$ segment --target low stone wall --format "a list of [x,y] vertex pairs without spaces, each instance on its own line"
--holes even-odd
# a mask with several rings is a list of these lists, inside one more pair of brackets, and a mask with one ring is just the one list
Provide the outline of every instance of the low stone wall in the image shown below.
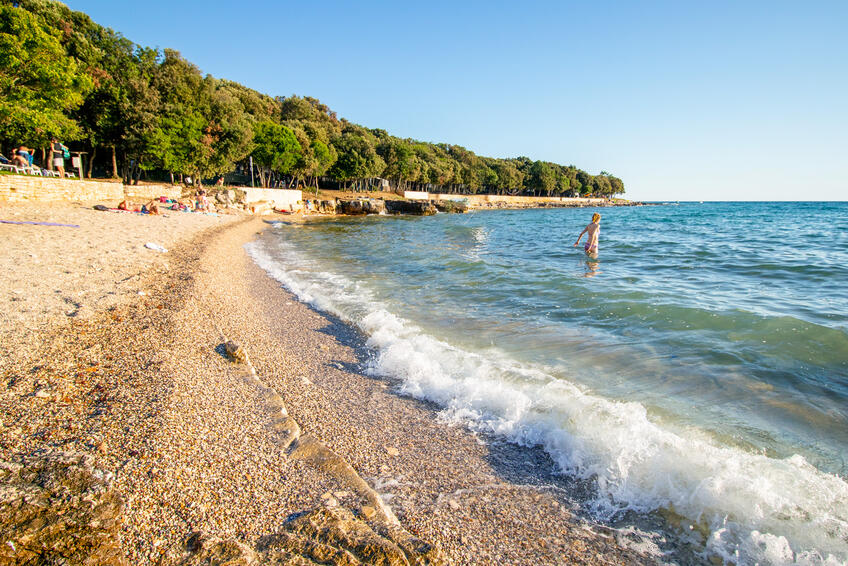
[[16,175],[0,175],[0,202],[73,202],[118,201],[128,198],[135,200],[149,200],[163,196],[176,199],[181,197],[182,190],[181,186],[161,185],[146,185],[128,186],[115,182],[63,179],[51,177]]
[[74,201],[122,200],[124,196],[124,186],[120,183],[115,183],[91,181],[84,181],[47,177],[16,175],[0,175],[0,202],[49,202]]
[[124,186],[124,192],[127,198],[135,200],[149,200],[164,196],[171,199],[179,199],[182,195],[183,187],[179,185],[172,185],[157,184],[153,185],[130,185]]
[[239,188],[239,190],[243,190],[245,194],[245,203],[248,204],[260,202],[266,202],[279,209],[297,211],[302,208],[302,191],[290,189],[273,189],[251,188]]

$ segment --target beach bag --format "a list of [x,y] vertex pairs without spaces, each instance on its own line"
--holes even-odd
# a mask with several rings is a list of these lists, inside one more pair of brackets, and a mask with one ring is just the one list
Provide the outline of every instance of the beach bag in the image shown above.
[[64,159],[66,159],[70,158],[70,153],[68,149],[68,148],[63,146],[63,155]]

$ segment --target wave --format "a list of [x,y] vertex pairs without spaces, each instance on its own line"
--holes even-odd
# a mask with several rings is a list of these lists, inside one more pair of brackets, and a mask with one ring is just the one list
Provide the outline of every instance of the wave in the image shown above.
[[638,403],[609,400],[538,367],[520,363],[494,349],[483,352],[466,351],[430,335],[391,312],[363,285],[308,263],[292,246],[283,242],[272,247],[255,241],[246,248],[256,263],[303,301],[359,327],[368,336],[367,344],[375,353],[366,370],[371,374],[397,380],[401,393],[440,404],[442,418],[506,438],[523,446],[543,446],[564,473],[594,480],[598,493],[587,505],[598,518],[609,519],[626,511],[649,512],[663,508],[685,518],[692,531],[704,533],[703,550],[732,563],[811,564],[842,564],[848,562],[848,483],[839,476],[822,472],[798,455],[780,459],[717,444],[715,439],[695,428],[671,431],[652,420],[645,407]]

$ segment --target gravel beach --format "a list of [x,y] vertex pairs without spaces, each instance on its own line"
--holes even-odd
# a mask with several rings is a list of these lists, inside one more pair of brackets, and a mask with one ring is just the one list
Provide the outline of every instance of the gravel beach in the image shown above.
[[[439,422],[436,407],[397,395],[391,382],[367,376],[361,371],[368,354],[357,331],[297,301],[250,260],[242,246],[269,225],[267,218],[178,214],[160,217],[98,212],[82,205],[0,206],[0,219],[74,224],[79,228],[0,223],[2,282],[0,423],[0,459],[7,461],[49,449],[90,454],[124,500],[119,544],[129,564],[177,563],[190,535],[197,531],[255,549],[293,517],[313,509],[346,508],[379,532],[387,526],[370,495],[372,489],[405,534],[433,545],[451,564],[655,564],[644,539],[585,520],[575,496],[583,487],[558,475],[544,452],[500,443]],[[300,455],[306,438],[315,440],[338,461]],[[249,367],[233,363],[225,352],[228,340],[240,345],[249,357]],[[299,424],[300,441],[287,438],[282,421]],[[161,253],[144,247],[150,241],[169,250]]]

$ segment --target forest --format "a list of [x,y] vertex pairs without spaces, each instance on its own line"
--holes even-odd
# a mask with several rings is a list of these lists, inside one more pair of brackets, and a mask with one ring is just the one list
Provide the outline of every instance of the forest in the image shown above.
[[40,149],[41,163],[48,163],[47,148],[53,136],[86,155],[85,176],[122,178],[125,183],[138,183],[139,179],[176,182],[189,178],[210,182],[225,176],[228,183],[279,187],[336,188],[367,191],[387,179],[394,188],[465,194],[477,193],[546,196],[609,196],[625,193],[622,180],[604,171],[595,176],[573,166],[523,158],[493,158],[480,156],[462,146],[398,138],[381,129],[370,129],[341,118],[318,99],[307,96],[269,96],[232,81],[212,77],[171,49],[160,50],[137,45],[117,32],[94,23],[89,16],[52,0],[0,1],[0,148],[4,155],[21,145]]

